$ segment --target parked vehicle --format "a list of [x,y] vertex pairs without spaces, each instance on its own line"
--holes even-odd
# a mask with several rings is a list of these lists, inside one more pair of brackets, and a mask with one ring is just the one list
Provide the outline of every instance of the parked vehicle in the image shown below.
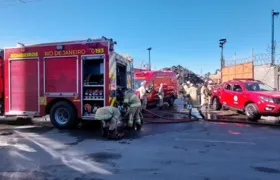
[[137,90],[141,85],[142,81],[146,81],[146,85],[147,87],[150,91],[147,96],[148,106],[153,106],[159,103],[158,91],[161,83],[163,83],[164,93],[164,102],[168,102],[172,107],[177,96],[178,92],[178,84],[177,80],[176,75],[174,72],[170,71],[142,71],[140,72],[134,73],[134,89],[136,89],[136,92],[139,96],[139,92]]
[[220,110],[223,106],[227,107],[232,108],[245,113],[249,120],[258,120],[262,116],[280,116],[280,92],[264,83],[260,81],[252,79],[235,79],[230,81],[224,82],[222,86],[213,90],[212,98],[213,106],[214,110]]
[[4,96],[1,98],[4,111],[1,115],[8,116],[31,116],[29,117],[50,115],[50,119],[53,125],[58,128],[73,128],[79,124],[79,119],[86,120],[95,120],[94,113],[98,107],[109,106],[116,106],[117,102],[121,100],[121,95],[117,92],[118,88],[121,90],[132,86],[131,82],[133,66],[131,61],[121,56],[114,52],[114,45],[117,43],[112,40],[103,37],[99,39],[91,39],[79,41],[61,42],[50,43],[31,45],[24,45],[22,44],[18,47],[8,48],[4,49],[4,57],[0,65],[4,64],[4,69],[1,69],[1,78],[4,74],[4,84],[1,80],[0,90],[4,89]]

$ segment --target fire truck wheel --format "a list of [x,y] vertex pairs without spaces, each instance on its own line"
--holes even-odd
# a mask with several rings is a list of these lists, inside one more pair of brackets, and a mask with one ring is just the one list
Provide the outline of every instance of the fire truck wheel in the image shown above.
[[222,106],[218,98],[217,97],[213,99],[213,103],[212,106],[214,110],[219,110],[223,107]]
[[252,121],[256,121],[260,119],[261,116],[259,115],[257,106],[253,103],[250,103],[246,105],[245,109],[245,113],[248,119],[248,120]]
[[73,128],[77,126],[79,121],[78,120],[76,111],[73,106],[69,103],[64,101],[60,101],[53,105],[50,111],[50,118],[51,122],[56,128],[61,129],[66,129]]

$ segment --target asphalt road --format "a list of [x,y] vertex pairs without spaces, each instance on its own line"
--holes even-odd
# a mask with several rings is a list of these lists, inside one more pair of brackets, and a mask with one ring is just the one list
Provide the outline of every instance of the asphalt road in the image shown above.
[[39,122],[30,126],[26,125],[20,126],[0,124],[0,180],[18,179],[35,180],[41,180],[45,179],[52,180],[114,180],[118,179],[125,180],[175,180],[184,180],[188,179],[195,180],[229,180],[233,179],[252,180],[280,180],[280,146],[279,141],[280,129],[276,128],[237,124],[213,123],[202,121],[189,123],[171,124],[147,124],[143,127],[143,131],[138,133],[134,132],[127,134],[123,140],[117,141],[109,141],[101,138],[98,131],[94,129],[80,129],[68,131],[60,131],[54,128],[47,122]]

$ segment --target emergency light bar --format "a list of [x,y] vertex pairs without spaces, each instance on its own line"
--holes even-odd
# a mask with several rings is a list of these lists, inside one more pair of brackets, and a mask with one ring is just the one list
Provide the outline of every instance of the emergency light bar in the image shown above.
[[142,73],[137,73],[134,75],[140,76],[144,76],[148,73],[144,72],[140,72]]
[[56,48],[56,50],[63,50],[64,48],[64,46],[62,45],[57,45]]

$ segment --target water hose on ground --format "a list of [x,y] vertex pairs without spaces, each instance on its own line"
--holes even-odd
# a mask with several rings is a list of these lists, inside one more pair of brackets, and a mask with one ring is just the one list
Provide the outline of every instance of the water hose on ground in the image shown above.
[[256,125],[261,126],[265,126],[280,127],[280,124],[265,123],[254,121],[256,122],[252,121],[238,120],[234,120],[218,119],[203,119],[206,121],[210,122],[223,123],[227,123],[242,124]]
[[[154,116],[158,118],[160,118],[160,121],[159,119],[155,120],[147,120],[150,119],[155,119],[153,118],[145,118],[144,121],[146,123],[165,124],[163,123],[176,123],[191,122],[198,121],[199,119],[198,117],[192,114],[189,115],[192,117],[184,118],[174,118],[164,117],[157,114],[149,110],[145,109],[142,109],[146,112],[153,115]],[[193,117],[194,119],[190,118]]]

